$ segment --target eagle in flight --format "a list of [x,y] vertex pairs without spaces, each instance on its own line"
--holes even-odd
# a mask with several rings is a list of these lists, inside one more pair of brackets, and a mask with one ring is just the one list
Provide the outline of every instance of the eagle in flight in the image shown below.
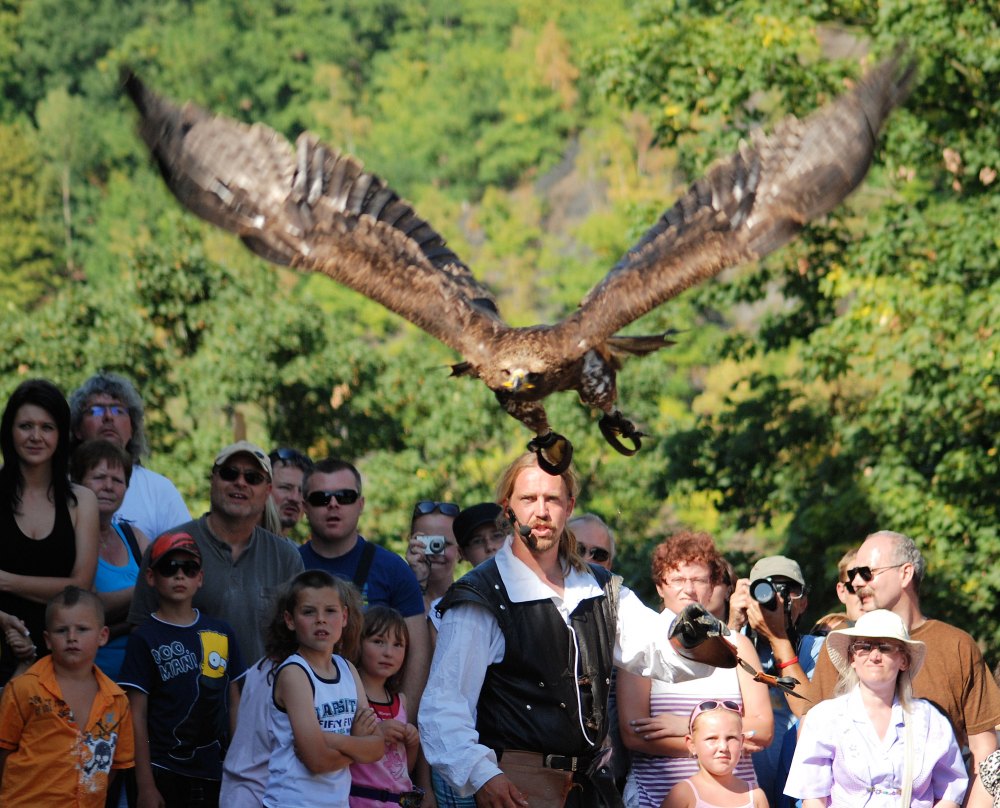
[[235,234],[255,253],[275,264],[322,273],[387,307],[459,353],[463,360],[452,366],[453,375],[478,377],[493,391],[502,407],[536,434],[528,446],[549,473],[560,473],[569,466],[573,445],[550,428],[543,402],[552,393],[575,389],[584,405],[604,411],[599,426],[610,445],[627,456],[640,450],[642,433],[616,409],[616,374],[626,356],[647,354],[670,344],[669,335],[625,336],[617,332],[657,306],[727,268],[764,257],[792,239],[805,223],[832,210],[862,181],[872,161],[880,129],[892,109],[907,95],[915,67],[899,53],[870,70],[849,92],[802,120],[789,116],[768,135],[756,133],[731,156],[714,164],[645,234],[583,299],[576,311],[556,324],[512,328],[500,317],[494,297],[429,224],[379,177],[367,172],[357,160],[328,147],[306,131],[294,145],[264,124],[247,125],[191,105],[177,106],[149,89],[129,70],[124,75],[124,88],[140,112],[140,131],[172,193],[195,214]]

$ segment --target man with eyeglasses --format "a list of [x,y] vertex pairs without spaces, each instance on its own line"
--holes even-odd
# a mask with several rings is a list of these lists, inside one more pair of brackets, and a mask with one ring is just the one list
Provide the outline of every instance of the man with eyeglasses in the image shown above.
[[567,524],[576,537],[578,553],[588,562],[597,564],[611,571],[615,553],[615,541],[612,531],[600,517],[591,513],[584,513],[570,519]]
[[[800,635],[798,631],[799,620],[808,607],[807,589],[799,563],[781,554],[760,559],[751,569],[749,578],[739,580],[730,601],[730,627],[736,629],[749,628],[759,655],[764,672],[775,676],[796,678],[800,684],[796,690],[806,685],[816,666],[824,638],[809,634]],[[760,785],[772,806],[781,804],[784,783],[794,745],[794,734],[790,732],[804,711],[804,701],[773,688],[770,692],[774,723],[774,733],[770,746],[752,755],[755,771]]]
[[[272,467],[267,454],[259,447],[245,440],[226,447],[215,457],[210,480],[210,510],[202,517],[171,528],[171,532],[183,532],[194,538],[201,553],[204,584],[194,596],[193,606],[206,615],[226,621],[234,630],[242,653],[247,660],[256,660],[264,656],[264,633],[281,587],[304,568],[295,544],[266,530],[259,524],[271,487]],[[147,581],[145,571],[149,564],[148,548],[136,584],[128,619],[134,625],[140,624],[157,608],[156,594]]]
[[416,711],[425,680],[430,657],[430,642],[422,592],[414,574],[404,559],[379,545],[368,541],[359,534],[358,525],[365,503],[360,472],[351,463],[337,458],[327,458],[317,462],[303,479],[305,511],[310,530],[310,539],[298,548],[306,569],[319,569],[356,583],[366,606],[375,604],[390,606],[403,614],[410,636],[404,685],[412,711]]
[[[965,804],[966,808],[987,808],[993,803],[979,779],[979,766],[997,747],[996,726],[1000,724],[1000,693],[973,638],[962,630],[938,620],[926,618],[920,608],[919,588],[925,573],[925,562],[913,539],[893,531],[879,531],[869,535],[859,549],[853,566],[847,571],[845,587],[858,595],[863,613],[885,608],[898,615],[906,626],[912,640],[925,642],[927,650],[924,664],[913,679],[913,695],[931,701],[948,716],[960,745],[967,746],[971,753],[970,782]],[[813,703],[833,696],[839,675],[825,653],[820,659],[809,695]]]
[[81,442],[96,439],[108,440],[125,450],[132,458],[132,473],[124,499],[113,519],[131,523],[152,539],[192,517],[175,485],[166,477],[150,470],[141,464],[142,457],[150,452],[144,428],[144,405],[134,385],[126,378],[117,374],[101,372],[89,377],[69,398],[71,413],[71,430],[74,440],[73,450]]

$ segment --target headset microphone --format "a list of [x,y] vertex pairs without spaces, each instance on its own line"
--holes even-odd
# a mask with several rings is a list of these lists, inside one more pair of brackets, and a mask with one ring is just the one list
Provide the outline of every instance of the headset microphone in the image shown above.
[[512,509],[509,506],[506,510],[507,516],[519,534],[526,542],[531,549],[535,549],[537,542],[532,535],[532,529],[530,526],[521,524]]

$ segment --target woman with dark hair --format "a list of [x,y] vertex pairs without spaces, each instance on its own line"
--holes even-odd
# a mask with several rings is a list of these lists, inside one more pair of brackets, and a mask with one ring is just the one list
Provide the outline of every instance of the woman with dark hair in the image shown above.
[[[744,670],[718,668],[708,677],[679,683],[663,683],[621,671],[618,676],[617,700],[622,741],[632,752],[632,767],[626,782],[624,801],[629,808],[658,808],[673,786],[698,772],[698,761],[692,758],[685,742],[692,709],[707,700],[727,700],[738,706],[743,715],[744,753],[735,769],[736,776],[757,787],[749,752],[764,748],[770,743],[773,732],[773,717],[767,686],[756,682]],[[715,586],[722,580],[723,560],[709,534],[684,531],[655,547],[652,560],[652,576],[664,607],[665,631],[669,621],[687,605],[696,602],[708,608]],[[759,659],[750,640],[743,635],[733,634],[730,639],[736,646],[739,656],[755,668],[759,668]]]
[[[97,562],[98,511],[94,493],[70,482],[68,474],[70,423],[69,406],[59,389],[45,379],[23,381],[9,398],[0,423],[0,446],[5,464],[0,469],[0,611],[22,620],[39,655],[47,653],[43,637],[45,604],[68,585],[91,589]],[[9,621],[5,621],[5,630],[0,650],[0,687],[10,680],[17,665]]]

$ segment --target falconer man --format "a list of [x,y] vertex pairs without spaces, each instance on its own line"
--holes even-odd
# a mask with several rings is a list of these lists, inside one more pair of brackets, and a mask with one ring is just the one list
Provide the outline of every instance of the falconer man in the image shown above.
[[607,699],[613,665],[670,682],[706,676],[713,668],[678,655],[664,634],[662,617],[648,608],[609,571],[580,559],[572,532],[565,527],[574,507],[578,484],[571,468],[556,477],[542,470],[532,452],[519,457],[503,474],[496,495],[513,528],[502,549],[454,584],[441,602],[442,622],[419,720],[422,747],[430,765],[462,795],[475,794],[478,805],[512,808],[530,805],[614,806],[622,803],[611,779],[601,775],[608,753]]

